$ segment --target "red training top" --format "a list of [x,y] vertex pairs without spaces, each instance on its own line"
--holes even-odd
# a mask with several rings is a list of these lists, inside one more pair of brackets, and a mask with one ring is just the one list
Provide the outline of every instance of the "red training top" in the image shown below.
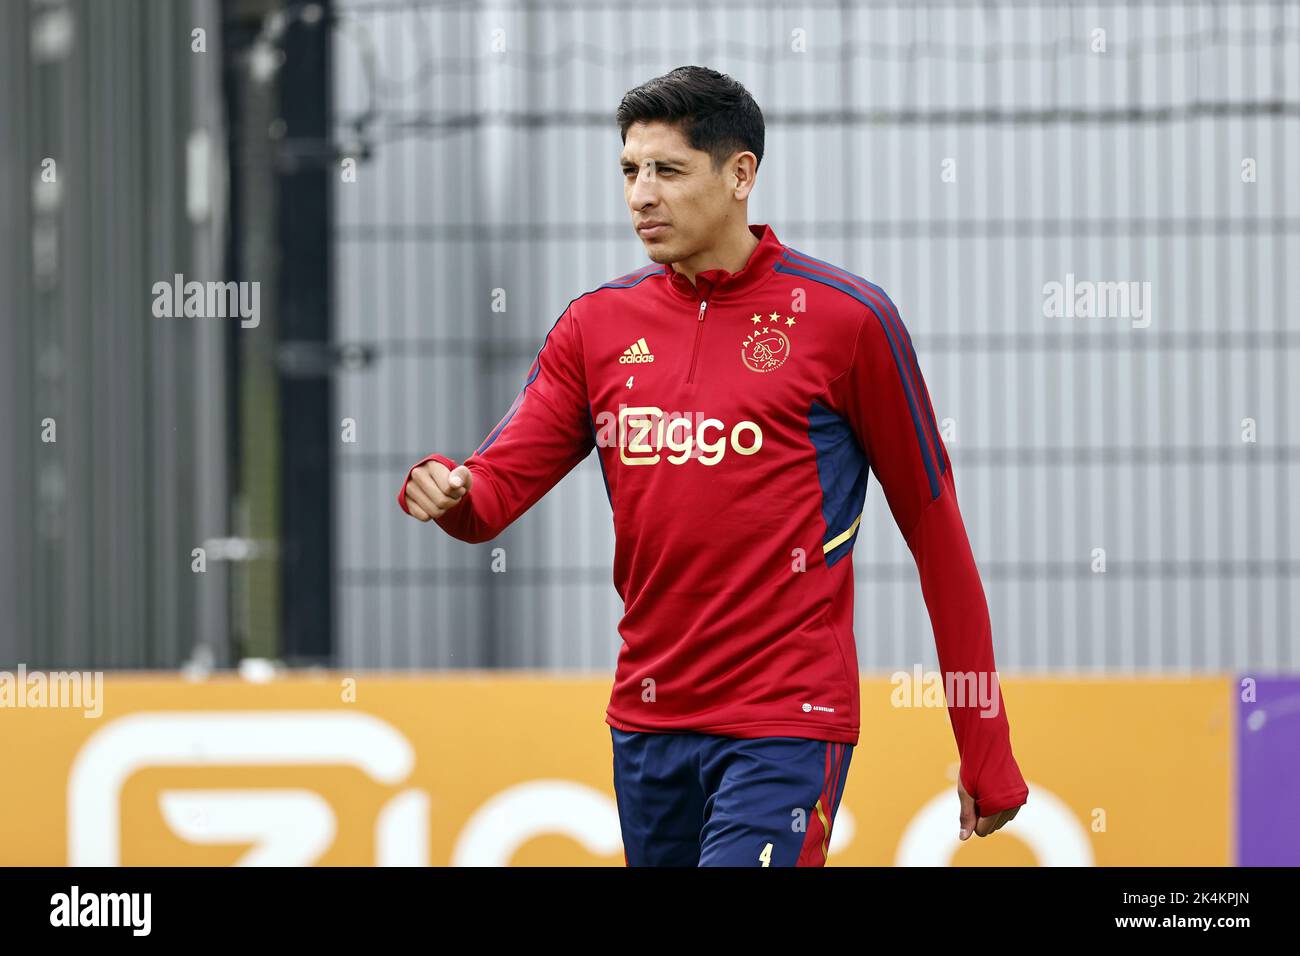
[[[945,680],[972,694],[949,694],[948,709],[961,759],[961,780],[984,816],[1025,803],[1028,791],[1011,751],[1008,722],[997,683],[988,607],[958,507],[951,466],[909,336],[892,301],[874,283],[781,244],[769,226],[750,225],[759,242],[741,271],[705,270],[691,283],[668,265],[650,264],[575,298],[552,326],[512,407],[465,463],[473,475],[468,496],[436,521],[444,531],[468,543],[492,540],[596,448],[611,503],[616,540],[613,582],[626,607],[619,628],[623,641],[606,721],[619,730],[690,731],[736,737],[788,736],[856,744],[859,736],[859,686],[853,625],[853,545],[859,530],[869,473],[874,472],[917,565]],[[974,688],[990,688],[997,701],[982,707]],[[456,467],[447,456],[425,458]]]

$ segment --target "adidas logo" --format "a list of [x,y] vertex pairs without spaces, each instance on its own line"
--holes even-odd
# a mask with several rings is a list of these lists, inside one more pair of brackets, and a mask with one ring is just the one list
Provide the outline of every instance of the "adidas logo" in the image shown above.
[[642,337],[625,350],[619,358],[619,364],[634,364],[651,363],[655,360],[653,355],[650,351],[645,339]]

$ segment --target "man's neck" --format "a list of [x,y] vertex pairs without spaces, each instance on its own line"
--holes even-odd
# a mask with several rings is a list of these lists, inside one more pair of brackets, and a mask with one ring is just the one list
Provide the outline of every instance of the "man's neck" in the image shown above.
[[731,273],[740,272],[759,243],[745,222],[741,222],[738,227],[730,229],[721,240],[707,249],[672,264],[674,270],[685,277],[694,285],[696,276],[701,272],[713,269],[723,269]]

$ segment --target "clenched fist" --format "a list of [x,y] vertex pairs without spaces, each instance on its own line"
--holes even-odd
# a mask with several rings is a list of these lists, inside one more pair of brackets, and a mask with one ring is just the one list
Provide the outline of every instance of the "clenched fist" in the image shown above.
[[418,466],[412,471],[405,487],[405,500],[409,514],[423,523],[439,517],[458,504],[470,490],[472,478],[471,473],[463,464],[451,471],[438,461],[428,461]]
[[963,841],[968,840],[972,833],[981,838],[991,834],[1013,820],[1018,813],[1020,806],[1013,807],[987,816],[978,815],[976,811],[976,802],[963,785],[959,775],[957,784],[960,809],[959,819],[960,825],[959,840]]

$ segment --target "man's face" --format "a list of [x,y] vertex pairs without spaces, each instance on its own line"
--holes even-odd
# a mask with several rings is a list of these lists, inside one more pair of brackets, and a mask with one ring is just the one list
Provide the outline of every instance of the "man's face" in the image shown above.
[[626,198],[634,226],[652,261],[663,263],[677,262],[709,247],[720,232],[733,204],[735,190],[728,188],[727,167],[715,173],[708,153],[690,148],[678,128],[661,122],[632,124],[628,129],[620,161],[623,169]]

